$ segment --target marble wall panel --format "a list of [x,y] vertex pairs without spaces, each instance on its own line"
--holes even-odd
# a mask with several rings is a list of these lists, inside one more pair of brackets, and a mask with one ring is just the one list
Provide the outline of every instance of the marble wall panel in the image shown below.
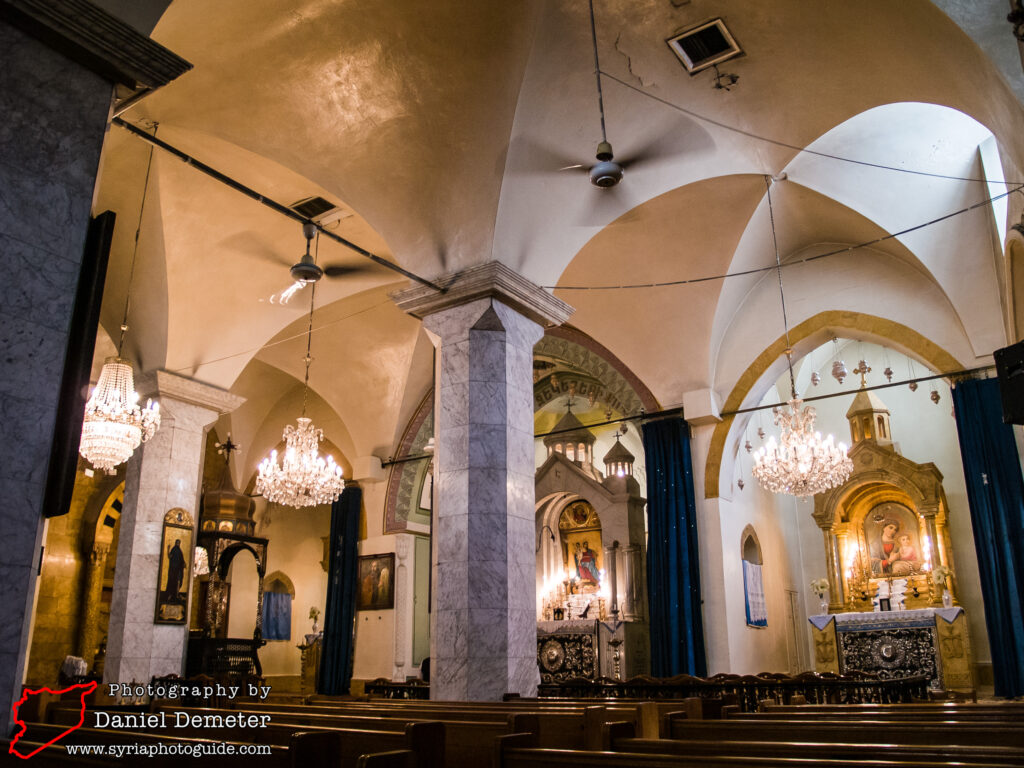
[[18,317],[42,327],[66,333],[70,319],[79,272],[77,263],[66,258],[58,257],[33,245],[0,233],[0,274],[4,274],[4,280],[0,281],[0,305],[6,313]]

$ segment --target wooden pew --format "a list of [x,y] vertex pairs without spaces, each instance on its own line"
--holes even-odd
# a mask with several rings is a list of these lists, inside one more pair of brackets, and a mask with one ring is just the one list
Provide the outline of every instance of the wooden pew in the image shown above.
[[1024,765],[1024,751],[1013,747],[985,746],[908,745],[884,743],[841,743],[799,742],[782,738],[770,741],[733,741],[646,739],[633,737],[632,723],[605,724],[602,749],[620,752],[658,754],[687,755],[696,757],[719,756],[800,758],[811,761],[826,759],[897,761],[910,764],[945,762],[967,765],[988,764],[1008,766]]
[[772,720],[739,719],[711,720],[697,722],[674,718],[670,722],[669,737],[675,739],[730,741],[770,741],[779,739],[781,734],[786,740],[821,743],[852,743],[872,744],[881,742],[922,745],[949,744],[968,746],[999,745],[1024,749],[1024,730],[1013,726],[975,722],[920,722],[912,720],[887,720],[807,719]]
[[[1024,722],[1024,703],[1016,702],[974,704],[970,703],[935,702],[934,703],[837,705],[789,705],[769,704],[756,714],[787,719],[798,717],[843,717],[877,719],[881,718],[945,720],[984,720],[989,719]],[[734,717],[739,713],[728,711],[727,716]]]
[[[690,768],[900,768],[948,768],[950,762],[944,759],[932,761],[908,762],[897,760],[866,760],[861,757],[851,760],[827,758],[818,758],[811,761],[800,757],[742,756],[730,755],[649,754],[639,753],[545,749],[536,747],[532,734],[510,734],[499,739],[496,743],[493,768],[567,768],[579,766],[590,768],[676,768],[681,765]],[[1006,768],[997,764],[975,763],[971,768]]]
[[[32,766],[39,766],[48,762],[61,765],[76,764],[88,758],[83,755],[68,755],[66,745],[102,745],[124,747],[140,746],[145,749],[158,749],[161,744],[167,745],[170,750],[180,750],[173,754],[147,756],[126,754],[117,757],[110,755],[88,757],[103,765],[128,765],[133,764],[159,766],[181,765],[185,761],[197,759],[181,751],[205,750],[216,757],[217,764],[226,768],[252,768],[254,761],[267,768],[291,768],[290,746],[255,745],[234,741],[227,743],[226,748],[233,750],[236,754],[217,754],[221,747],[221,739],[183,738],[161,733],[157,734],[128,730],[111,730],[82,727],[61,736],[60,743],[30,758]],[[19,751],[26,754],[34,749],[36,745],[47,743],[64,733],[67,726],[29,723],[18,743]],[[238,754],[241,750],[251,748],[264,750],[262,754]],[[296,733],[295,742],[300,744],[305,737]]]

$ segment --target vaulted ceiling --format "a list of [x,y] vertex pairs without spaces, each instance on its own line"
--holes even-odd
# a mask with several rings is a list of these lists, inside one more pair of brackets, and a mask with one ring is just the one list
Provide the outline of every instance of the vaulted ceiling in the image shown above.
[[[768,267],[775,262],[769,214],[773,213],[784,264],[837,249],[841,254],[784,268],[790,325],[835,308],[880,317],[917,329],[967,367],[1006,342],[1000,229],[1020,213],[1017,194],[1002,209],[984,205],[923,229],[878,240],[981,202],[1008,187],[963,179],[1024,179],[1023,110],[995,57],[929,0],[809,4],[792,0],[755,4],[733,0],[594,0],[608,135],[621,159],[648,145],[659,157],[627,173],[615,190],[599,190],[566,165],[590,163],[601,137],[587,4],[578,0],[516,2],[308,0],[286,3],[269,0],[173,0],[152,30],[152,36],[196,67],[122,116],[251,187],[285,204],[319,194],[345,210],[335,233],[428,279],[497,258],[567,301],[578,310],[571,321],[623,360],[664,405],[677,404],[688,390],[712,387],[724,398],[749,364],[783,332],[776,277],[770,272],[677,286],[582,291],[574,288],[688,280]],[[232,426],[243,447],[241,481],[292,418],[302,374],[310,289],[283,306],[269,299],[290,284],[287,269],[305,248],[299,225],[155,149],[139,241],[127,350],[143,368],[166,368],[242,393],[249,401]],[[320,407],[336,416],[327,435],[349,459],[375,452],[387,456],[430,382],[430,347],[415,321],[393,306],[387,293],[408,284],[404,277],[378,267],[316,286],[311,384]],[[105,148],[96,208],[117,211],[118,225],[105,297],[103,327],[117,338],[150,153],[146,144],[115,125]],[[727,90],[714,88],[714,71],[689,76],[664,41],[670,35],[716,16],[723,18],[745,54],[720,66],[740,79]],[[367,262],[338,244],[320,237],[320,262],[355,265]],[[770,212],[765,178],[787,176],[772,185]],[[842,249],[878,239],[870,248]]]

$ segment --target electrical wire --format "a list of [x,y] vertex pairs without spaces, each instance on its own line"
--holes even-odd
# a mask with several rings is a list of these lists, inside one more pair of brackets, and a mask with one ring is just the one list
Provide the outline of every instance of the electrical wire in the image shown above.
[[386,305],[393,304],[389,298],[383,301],[336,319],[314,328],[274,341],[238,352],[192,364],[171,370],[175,373],[193,372],[204,366],[209,365],[242,356],[255,354],[261,351],[305,337],[309,333],[315,333],[349,319]]
[[795,151],[827,159],[859,165],[872,168],[928,177],[967,182],[1016,184],[1024,186],[1024,182],[1011,182],[1004,180],[992,180],[985,178],[964,177],[917,170],[859,160],[810,149],[760,135],[711,118],[676,104],[668,100],[650,93],[601,69],[600,74],[626,88],[695,119],[752,139]]
[[[1024,189],[1024,183],[1010,190],[988,198],[965,208],[943,215],[922,223],[864,242],[808,257],[790,260],[780,266],[784,268],[803,264],[873,246],[928,227],[988,205],[997,200],[1001,199]],[[770,265],[716,275],[651,283],[585,286],[579,285],[547,285],[542,287],[551,290],[581,291],[592,290],[612,290],[667,287],[708,282],[769,272],[776,269],[776,265]]]
[[[153,146],[150,145],[139,216],[136,230],[134,236],[134,242],[126,290],[124,314],[120,329],[117,357],[121,359],[128,326],[128,319],[131,301],[131,291],[136,263],[142,223],[147,196],[153,156]],[[152,124],[154,138],[157,130],[157,123]]]

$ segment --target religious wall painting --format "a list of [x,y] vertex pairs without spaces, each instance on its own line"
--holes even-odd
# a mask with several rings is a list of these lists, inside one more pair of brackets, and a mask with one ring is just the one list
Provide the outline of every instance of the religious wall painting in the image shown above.
[[886,502],[875,507],[864,516],[863,533],[869,555],[872,578],[906,577],[919,571],[925,560],[920,534],[920,523],[917,515],[905,505],[894,502]]
[[592,505],[585,501],[577,501],[565,507],[559,519],[559,529],[563,550],[565,568],[571,579],[575,579],[575,588],[581,592],[595,592],[599,589],[603,567],[603,552],[600,520]]
[[192,518],[186,510],[179,508],[173,508],[164,516],[159,566],[157,597],[154,622],[164,624],[185,624],[188,593],[191,568],[194,532]]
[[394,608],[394,585],[395,557],[394,553],[359,556],[358,563],[357,610],[375,611]]

